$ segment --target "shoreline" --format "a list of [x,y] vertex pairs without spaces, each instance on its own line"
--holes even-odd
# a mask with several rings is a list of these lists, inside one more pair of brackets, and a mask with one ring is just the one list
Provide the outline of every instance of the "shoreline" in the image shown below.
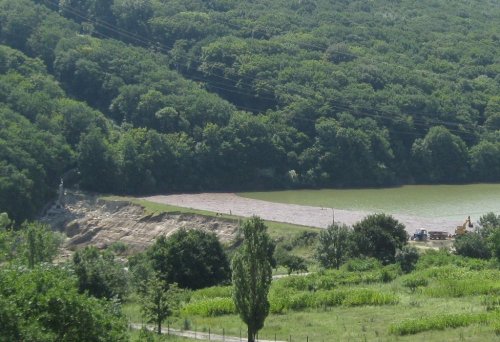
[[[242,197],[234,193],[198,193],[200,194],[162,195],[141,197],[141,199],[152,202],[194,209],[245,217],[256,215],[266,220],[320,228],[326,228],[334,220],[351,226],[366,216],[375,212],[339,209],[333,208],[333,213],[331,208],[280,203]],[[413,234],[416,229],[423,228],[429,230],[445,231],[452,234],[457,226],[461,224],[458,220],[438,218],[425,218],[401,214],[390,214],[405,225],[407,233]]]

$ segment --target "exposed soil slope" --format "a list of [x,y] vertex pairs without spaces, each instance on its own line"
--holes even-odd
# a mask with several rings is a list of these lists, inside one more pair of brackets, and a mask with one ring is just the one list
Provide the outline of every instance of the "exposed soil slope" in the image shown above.
[[79,248],[89,245],[94,245],[100,248],[108,246],[114,242],[121,241],[129,246],[129,252],[141,251],[153,243],[156,238],[161,235],[169,235],[181,228],[192,229],[199,229],[214,232],[222,242],[229,242],[233,240],[237,230],[237,224],[229,220],[188,214],[158,214],[154,215],[146,213],[142,207],[123,201],[106,201],[92,195],[70,192],[65,198],[65,209],[56,214],[46,215],[42,220],[48,223],[55,229],[65,233],[68,237],[66,248],[72,249]]

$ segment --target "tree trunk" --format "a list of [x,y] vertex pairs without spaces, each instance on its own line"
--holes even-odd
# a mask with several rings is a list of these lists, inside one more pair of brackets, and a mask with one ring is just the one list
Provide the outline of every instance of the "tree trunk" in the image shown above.
[[157,334],[161,335],[161,320],[158,320],[157,329]]
[[248,326],[248,342],[255,342],[255,335],[250,326]]

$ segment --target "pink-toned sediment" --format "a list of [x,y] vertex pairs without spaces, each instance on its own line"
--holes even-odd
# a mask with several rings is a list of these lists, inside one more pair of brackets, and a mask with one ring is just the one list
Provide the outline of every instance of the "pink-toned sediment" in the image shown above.
[[[266,220],[314,227],[325,228],[332,223],[334,213],[335,222],[351,225],[365,217],[369,212],[344,210],[291,204],[276,203],[241,197],[233,193],[202,193],[198,194],[163,195],[142,198],[145,200],[182,207],[234,215],[244,217],[249,217],[256,215]],[[456,227],[460,223],[450,219],[417,217],[390,213],[397,219],[405,225],[408,232],[412,234],[418,228],[423,228],[429,230],[438,230],[453,233]]]

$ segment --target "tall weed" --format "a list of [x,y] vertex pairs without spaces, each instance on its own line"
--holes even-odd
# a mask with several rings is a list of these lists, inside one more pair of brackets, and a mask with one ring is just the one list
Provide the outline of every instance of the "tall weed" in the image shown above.
[[429,317],[423,317],[416,319],[410,319],[396,324],[392,324],[389,328],[389,332],[392,334],[401,335],[408,335],[431,330],[443,330],[447,328],[454,328],[467,326],[478,323],[486,323],[490,320],[490,316],[485,313],[465,313],[463,314],[442,314]]
[[227,314],[232,314],[236,312],[235,306],[232,298],[209,298],[186,304],[181,310],[181,314],[184,316],[188,316],[197,315],[205,317],[210,317],[219,316]]

